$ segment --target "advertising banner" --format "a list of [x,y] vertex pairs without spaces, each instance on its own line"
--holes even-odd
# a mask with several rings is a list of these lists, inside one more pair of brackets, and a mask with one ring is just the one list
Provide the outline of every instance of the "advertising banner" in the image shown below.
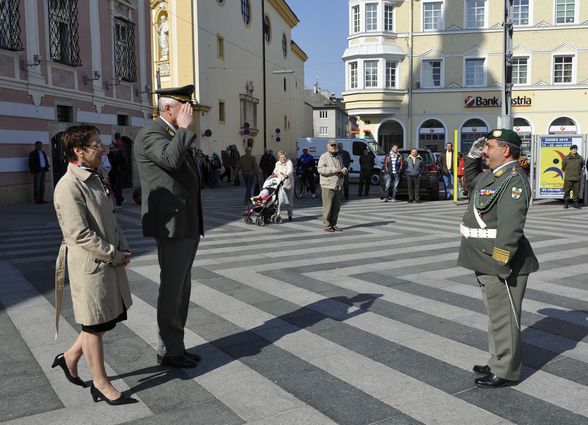
[[571,136],[567,137],[555,136],[542,136],[538,138],[536,178],[536,198],[563,198],[564,193],[563,189],[564,177],[564,173],[561,167],[563,160],[570,152],[570,148],[573,144],[578,146],[578,152],[582,155],[582,136]]

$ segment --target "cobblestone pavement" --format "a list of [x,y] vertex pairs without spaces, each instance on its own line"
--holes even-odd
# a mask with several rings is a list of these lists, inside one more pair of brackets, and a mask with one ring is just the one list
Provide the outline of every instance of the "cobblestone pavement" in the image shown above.
[[[118,408],[92,402],[89,391],[69,384],[59,369],[50,369],[52,359],[71,343],[79,329],[73,319],[68,289],[58,340],[54,340],[54,263],[61,236],[50,204],[0,209],[0,421],[12,424],[101,424],[128,423],[153,424],[391,424],[588,424],[588,227],[588,210],[563,210],[559,203],[537,203],[530,212],[525,230],[540,261],[542,269],[531,276],[523,306],[524,369],[522,382],[515,387],[492,390],[475,388],[472,366],[487,361],[487,317],[472,273],[455,265],[460,241],[456,231],[465,207],[446,201],[417,204],[383,203],[377,198],[353,198],[342,207],[340,224],[344,232],[322,232],[320,200],[296,200],[294,222],[262,227],[244,224],[240,216],[243,187],[204,190],[206,233],[193,266],[193,284],[186,336],[186,346],[204,358],[196,369],[172,370],[156,366],[156,301],[159,283],[155,243],[141,236],[139,206],[128,204],[116,212],[135,254],[128,272],[134,303],[127,320],[105,335],[106,368],[118,388],[130,390],[141,402]],[[84,361],[79,364],[82,379],[91,377]]]

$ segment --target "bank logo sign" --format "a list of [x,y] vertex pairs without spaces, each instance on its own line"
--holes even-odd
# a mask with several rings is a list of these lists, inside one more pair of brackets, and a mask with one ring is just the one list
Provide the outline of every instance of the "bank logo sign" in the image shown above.
[[[501,100],[496,96],[489,97],[477,96],[467,96],[464,100],[464,104],[466,108],[491,107],[501,107]],[[528,107],[532,106],[532,98],[525,96],[519,96],[513,97],[511,103],[513,107]]]

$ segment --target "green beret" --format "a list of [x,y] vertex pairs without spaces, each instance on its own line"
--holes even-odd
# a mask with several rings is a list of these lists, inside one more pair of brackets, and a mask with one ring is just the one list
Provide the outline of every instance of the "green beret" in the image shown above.
[[486,137],[487,140],[495,139],[510,143],[519,147],[521,146],[522,142],[521,138],[519,136],[515,131],[507,129],[495,129],[488,133]]
[[155,91],[160,97],[166,97],[171,98],[183,103],[190,103],[196,106],[197,102],[191,97],[194,91],[194,85],[190,84],[182,87],[162,88]]

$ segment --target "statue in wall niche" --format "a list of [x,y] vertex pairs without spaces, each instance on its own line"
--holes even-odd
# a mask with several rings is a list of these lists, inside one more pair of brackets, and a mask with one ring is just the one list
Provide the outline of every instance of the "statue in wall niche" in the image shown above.
[[168,60],[169,44],[169,39],[168,41],[169,33],[169,22],[166,15],[160,15],[160,23],[156,30],[158,34],[160,50],[159,60]]

